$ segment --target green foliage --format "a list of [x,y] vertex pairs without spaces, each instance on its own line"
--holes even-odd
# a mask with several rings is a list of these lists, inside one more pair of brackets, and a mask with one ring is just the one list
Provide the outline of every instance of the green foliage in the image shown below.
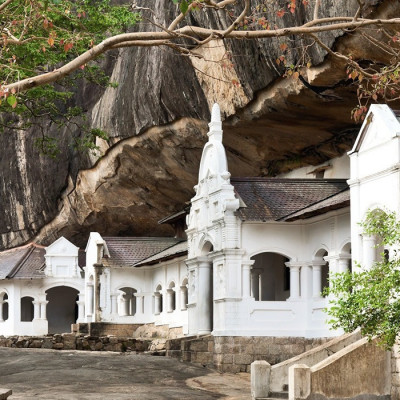
[[[109,35],[113,35],[123,32],[139,20],[138,14],[131,11],[130,5],[116,6],[109,0],[14,0],[5,5],[6,0],[0,0],[0,6],[6,5],[0,13],[0,111],[3,116],[0,121],[0,132],[10,128],[27,129],[32,126],[40,127],[44,120],[62,126],[78,121],[85,110],[71,106],[74,88],[84,80],[103,86],[114,86],[96,62],[85,65],[80,70],[54,85],[38,87],[22,93],[11,92],[1,89],[4,85],[54,70],[60,65],[70,61],[103,40]],[[55,139],[45,138],[38,141],[40,148],[51,156],[56,156]],[[96,133],[91,132],[87,125],[82,127],[82,141],[77,144],[79,149],[84,142],[92,150],[92,140]]]
[[351,332],[360,327],[362,334],[370,339],[377,337],[378,343],[388,349],[392,347],[400,331],[400,261],[399,257],[400,235],[400,224],[395,213],[380,211],[368,212],[366,219],[362,224],[365,234],[376,236],[379,240],[378,248],[390,248],[390,257],[385,253],[381,253],[381,260],[375,263],[369,270],[358,265],[353,273],[348,272],[335,274],[331,280],[331,288],[325,292],[331,296],[331,307],[326,310],[333,319],[329,321],[334,329],[341,328],[346,332]]

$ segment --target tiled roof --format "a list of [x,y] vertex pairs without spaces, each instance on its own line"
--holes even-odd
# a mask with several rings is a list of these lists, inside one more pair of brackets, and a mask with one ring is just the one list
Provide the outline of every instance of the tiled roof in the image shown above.
[[45,260],[44,256],[45,252],[45,248],[36,244],[32,243],[30,244],[13,249],[7,250],[0,253],[0,279],[15,278],[41,278],[44,276],[41,270],[44,264]]
[[179,239],[165,237],[104,237],[109,254],[109,257],[103,257],[103,265],[114,267],[131,267],[143,260],[163,251],[179,242]]
[[311,206],[289,215],[285,217],[285,221],[293,221],[299,219],[304,219],[336,209],[350,206],[350,190],[345,190],[322,201]]
[[234,187],[236,192],[247,206],[238,210],[237,214],[241,219],[249,221],[275,221],[284,220],[289,216],[300,211],[317,204],[349,189],[345,179],[290,179],[268,178],[232,178],[231,182]]
[[174,245],[165,250],[158,253],[139,262],[135,264],[135,267],[146,265],[150,265],[170,259],[176,257],[182,256],[187,254],[188,250],[188,245],[186,240]]

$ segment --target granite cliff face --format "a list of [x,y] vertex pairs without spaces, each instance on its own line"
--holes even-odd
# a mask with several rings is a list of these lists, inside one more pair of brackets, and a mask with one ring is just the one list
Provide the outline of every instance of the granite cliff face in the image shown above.
[[[105,63],[118,87],[101,90],[83,84],[76,93],[76,101],[85,107],[90,123],[109,132],[110,140],[99,144],[105,156],[100,159],[78,153],[69,146],[71,136],[79,136],[79,130],[59,130],[47,122],[43,122],[47,133],[61,138],[62,154],[55,160],[41,156],[32,145],[39,132],[12,132],[1,136],[0,225],[0,249],[10,248],[34,239],[45,245],[62,235],[79,245],[84,245],[90,231],[97,231],[105,235],[171,235],[170,227],[156,224],[158,219],[181,208],[192,197],[202,148],[205,143],[210,106],[216,101],[220,104],[224,119],[224,138],[232,176],[248,176],[271,175],[307,163],[315,164],[344,153],[350,147],[359,127],[352,122],[349,111],[356,105],[355,88],[347,81],[344,66],[336,63],[317,47],[313,51],[313,68],[304,73],[304,78],[311,86],[307,87],[297,78],[280,79],[281,71],[274,60],[280,55],[279,40],[259,40],[255,41],[214,41],[201,50],[208,60],[218,61],[229,51],[232,65],[225,66],[218,62],[206,63],[202,60],[178,56],[169,50],[156,48],[124,49],[108,57]],[[358,36],[340,37],[330,33],[326,37],[330,45],[351,50],[360,58],[386,61],[384,55],[362,42]],[[228,26],[224,17],[200,12],[191,17],[194,24],[206,23],[222,28]],[[170,0],[157,0],[155,6],[159,21],[170,21],[176,11]],[[351,13],[347,0],[330,1],[324,12],[326,17]],[[372,11],[387,15],[400,15],[397,2],[388,0]],[[288,17],[301,21],[305,15],[300,12]],[[288,42],[293,47],[300,45],[300,38]],[[144,24],[138,29],[147,29],[149,25]],[[237,80],[240,85],[233,85],[231,80]]]

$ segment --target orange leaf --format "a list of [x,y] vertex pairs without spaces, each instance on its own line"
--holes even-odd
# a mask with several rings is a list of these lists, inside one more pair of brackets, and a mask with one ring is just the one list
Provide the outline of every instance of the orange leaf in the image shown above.
[[281,10],[277,11],[276,15],[280,18],[282,18],[284,16],[285,12],[282,8]]
[[283,51],[284,52],[288,47],[286,43],[281,43],[280,46],[281,51]]
[[50,38],[49,36],[48,43],[51,47],[54,46],[54,40],[51,36]]

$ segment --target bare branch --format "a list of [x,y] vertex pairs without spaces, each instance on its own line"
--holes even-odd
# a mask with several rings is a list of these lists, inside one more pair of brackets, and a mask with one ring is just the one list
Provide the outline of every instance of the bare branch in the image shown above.
[[0,12],[4,9],[11,3],[15,0],[7,0],[2,4],[0,6]]
[[320,4],[320,0],[316,0],[314,8],[313,19],[313,20],[317,20],[318,18],[319,8]]

